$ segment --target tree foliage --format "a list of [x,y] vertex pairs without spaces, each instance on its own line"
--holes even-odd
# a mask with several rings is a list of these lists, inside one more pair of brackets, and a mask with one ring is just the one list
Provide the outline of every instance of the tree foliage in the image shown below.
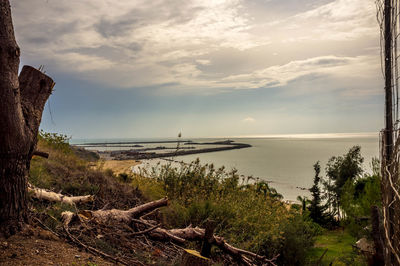
[[321,203],[322,199],[321,198],[321,193],[320,184],[321,180],[320,173],[321,169],[319,161],[314,164],[315,177],[314,175],[314,183],[310,190],[312,197],[309,208],[308,208],[310,212],[310,218],[315,222],[319,224],[323,224],[325,221],[325,213],[324,215],[325,208]]
[[354,181],[356,178],[360,177],[363,172],[362,165],[364,159],[361,155],[361,146],[354,146],[347,153],[342,156],[335,156],[331,157],[327,164],[326,169],[326,175],[327,179],[323,182],[325,189],[325,197],[327,201],[327,206],[332,216],[336,216],[340,219],[341,215],[342,193],[345,186],[346,182],[350,181]]

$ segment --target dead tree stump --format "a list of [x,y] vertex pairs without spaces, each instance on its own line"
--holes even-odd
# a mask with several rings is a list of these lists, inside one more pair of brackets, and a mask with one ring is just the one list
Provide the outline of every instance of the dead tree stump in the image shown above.
[[201,252],[200,254],[205,257],[209,258],[211,254],[211,250],[212,244],[214,240],[214,230],[216,225],[214,221],[210,220],[209,219],[206,223],[205,228],[205,233],[203,242]]
[[38,131],[44,106],[53,89],[54,83],[52,79],[33,67],[24,66],[18,78],[20,50],[15,39],[9,0],[0,0],[0,235],[9,236],[21,230],[28,217],[27,192],[27,176],[29,172],[30,162],[36,147]]

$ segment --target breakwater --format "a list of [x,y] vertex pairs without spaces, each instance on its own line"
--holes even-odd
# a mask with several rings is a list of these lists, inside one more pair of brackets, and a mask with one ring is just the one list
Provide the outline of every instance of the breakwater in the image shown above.
[[[137,149],[98,151],[100,156],[116,160],[136,160],[160,158],[172,157],[179,156],[222,151],[247,148],[251,147],[251,144],[237,143],[230,140],[225,141],[207,142],[179,141],[137,142],[97,143],[93,143],[81,144],[77,146],[88,148],[90,147],[95,149],[105,147],[109,148],[114,147],[128,147],[135,148]],[[144,147],[139,144],[161,144],[164,143],[177,143],[177,147],[167,147],[163,146],[149,147]],[[201,147],[206,145],[215,147]]]

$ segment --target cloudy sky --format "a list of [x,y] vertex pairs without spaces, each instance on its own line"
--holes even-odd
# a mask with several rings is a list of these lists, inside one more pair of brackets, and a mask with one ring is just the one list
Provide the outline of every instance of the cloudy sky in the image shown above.
[[16,37],[22,52],[21,65],[44,66],[46,73],[56,81],[56,86],[43,115],[42,128],[47,131],[66,133],[74,138],[129,137],[174,137],[180,132],[186,137],[236,136],[275,134],[353,132],[375,132],[383,126],[383,82],[380,65],[379,30],[376,20],[374,0],[123,0],[68,0],[11,0]]

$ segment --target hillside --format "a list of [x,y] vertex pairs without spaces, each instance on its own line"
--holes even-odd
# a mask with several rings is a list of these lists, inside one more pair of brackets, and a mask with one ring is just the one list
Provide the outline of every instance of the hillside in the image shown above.
[[[118,174],[104,167],[104,163],[98,161],[97,154],[70,146],[66,136],[41,132],[38,145],[38,150],[48,153],[49,158],[33,157],[31,164],[30,183],[37,188],[42,188],[69,196],[94,195],[93,202],[82,203],[72,206],[64,203],[39,200],[32,193],[30,217],[32,225],[28,231],[4,242],[2,247],[1,260],[8,263],[39,265],[43,263],[45,253],[47,259],[62,265],[69,265],[74,262],[86,265],[104,265],[115,262],[132,265],[161,265],[180,264],[185,248],[201,251],[202,237],[194,235],[203,232],[195,226],[205,227],[211,220],[215,228],[214,246],[211,251],[211,263],[230,265],[239,263],[251,264],[304,265],[313,264],[321,255],[318,249],[312,249],[317,235],[325,234],[325,230],[310,220],[307,215],[303,215],[300,206],[283,204],[279,194],[266,183],[247,177],[240,177],[235,170],[228,173],[224,168],[215,169],[213,165],[201,165],[199,161],[183,165],[179,168],[164,166],[147,170],[146,177],[123,173]],[[156,209],[142,216],[152,223],[147,225],[134,222],[130,224],[115,220],[95,220],[96,210],[107,213],[110,209],[124,210],[160,199],[168,195],[168,206]],[[260,258],[241,255],[237,257],[217,241],[225,241],[234,247],[246,250]],[[182,240],[175,234],[180,230],[194,234],[191,241]],[[65,226],[65,211],[77,218]],[[61,255],[54,254],[54,247],[71,251]],[[24,246],[15,256],[10,246]],[[28,257],[21,254],[35,254]]]

